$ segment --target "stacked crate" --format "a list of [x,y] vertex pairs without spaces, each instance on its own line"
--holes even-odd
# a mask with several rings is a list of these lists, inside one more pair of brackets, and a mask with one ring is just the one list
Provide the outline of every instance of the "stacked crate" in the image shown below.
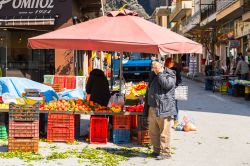
[[90,143],[93,144],[105,144],[107,143],[108,135],[108,119],[106,117],[102,116],[91,116],[90,121]]
[[8,138],[6,126],[4,125],[0,125],[0,140],[6,140]]
[[38,150],[39,138],[39,106],[38,104],[32,105],[22,105],[10,104],[9,117],[9,132],[8,147],[8,151],[18,151],[33,152],[37,152]]
[[130,134],[131,120],[131,116],[121,115],[114,115],[113,118],[113,142],[117,144],[129,143],[130,141]]
[[0,140],[4,140],[8,138],[7,131],[5,123],[5,118],[4,113],[0,113]]
[[148,121],[147,117],[139,116],[138,117],[138,136],[137,138],[138,144],[144,145],[145,144],[149,144],[150,142],[148,123]]
[[76,87],[76,76],[65,76],[64,88],[69,89],[75,89]]
[[74,142],[75,130],[75,119],[74,114],[48,114],[48,118],[47,137],[47,141],[49,142],[53,141],[64,142],[68,142],[72,143]]
[[131,126],[131,129],[137,129],[138,127],[138,115],[131,115],[131,124],[130,122]]
[[55,75],[54,78],[54,84],[58,84],[59,85],[63,88],[65,87],[65,76],[61,75]]
[[245,86],[245,100],[250,100],[250,86]]

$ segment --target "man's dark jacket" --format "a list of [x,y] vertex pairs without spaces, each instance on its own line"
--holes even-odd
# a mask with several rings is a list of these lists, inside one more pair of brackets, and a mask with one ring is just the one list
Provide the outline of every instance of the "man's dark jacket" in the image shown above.
[[[149,88],[151,88],[150,86],[156,86],[154,87],[155,91],[155,101],[157,106],[156,107],[156,113],[157,117],[163,117],[161,118],[172,116],[177,114],[175,103],[175,93],[176,81],[176,77],[173,71],[169,69],[165,69],[163,73],[155,74],[152,72],[150,75],[149,80]],[[146,93],[145,100],[144,111],[144,115],[147,116],[148,116],[149,105],[148,104],[148,93]],[[156,80],[157,83],[153,85],[151,85],[151,84],[155,78],[157,81]]]

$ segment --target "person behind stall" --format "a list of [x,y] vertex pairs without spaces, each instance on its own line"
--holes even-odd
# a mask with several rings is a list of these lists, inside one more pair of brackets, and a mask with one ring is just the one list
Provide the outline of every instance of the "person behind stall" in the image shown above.
[[[176,64],[172,58],[167,58],[165,61],[165,67],[170,69],[174,71],[176,76],[176,87],[183,82],[182,81],[180,70],[177,68],[175,64]],[[175,127],[179,124],[178,120],[178,116],[179,112],[178,108],[177,99],[175,103],[176,105],[177,116],[176,114],[174,117],[174,123],[173,128],[177,128]]]
[[107,106],[110,98],[111,97],[109,88],[109,84],[107,79],[103,71],[99,69],[93,69],[90,73],[90,75],[87,82],[86,87],[86,92],[89,96],[90,94],[89,100],[99,104],[102,106]]
[[153,145],[153,152],[151,155],[155,157],[160,160],[165,159],[171,158],[171,149],[170,145],[171,129],[171,119],[173,115],[176,115],[175,101],[174,96],[175,90],[176,78],[174,72],[168,68],[164,69],[163,65],[159,62],[153,61],[152,64],[152,71],[150,74],[149,84],[145,98],[144,111],[144,116],[148,116],[149,128],[149,133],[152,145]]
[[231,62],[230,57],[226,57],[226,69],[227,73],[230,73],[231,66]]
[[244,60],[244,56],[240,56],[240,58],[237,64],[237,66],[234,74],[237,75],[239,71],[240,76],[239,74],[239,79],[246,80],[248,80],[248,76],[249,68],[248,63]]

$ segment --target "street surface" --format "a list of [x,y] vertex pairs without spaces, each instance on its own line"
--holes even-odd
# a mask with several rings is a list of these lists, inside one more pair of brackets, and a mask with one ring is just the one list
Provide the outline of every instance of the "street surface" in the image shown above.
[[[180,119],[185,115],[194,120],[198,130],[195,132],[172,131],[172,143],[171,143],[175,153],[170,160],[159,161],[151,160],[146,160],[140,163],[141,159],[135,159],[131,160],[137,165],[162,166],[166,165],[167,166],[250,166],[250,101],[246,101],[242,98],[238,98],[218,93],[213,93],[210,91],[204,91],[204,83],[200,83],[190,80],[184,79],[184,84],[189,85],[189,95],[188,101],[179,101]],[[124,163],[124,166],[130,164]]]
[[[172,155],[172,159],[166,160],[158,161],[153,158],[147,158],[145,155],[141,157],[135,157],[131,158],[127,161],[121,162],[120,166],[127,166],[131,165],[140,166],[218,166],[250,166],[250,101],[246,101],[242,98],[238,98],[209,91],[204,91],[204,84],[189,80],[184,79],[184,83],[189,86],[189,96],[188,101],[179,101],[180,115],[180,121],[184,115],[186,115],[193,120],[198,130],[194,132],[172,131],[172,140],[171,144],[174,154]],[[85,165],[87,164],[77,162],[77,160],[73,158],[62,159],[47,161],[40,161],[31,163],[35,165]],[[62,143],[56,143],[48,144],[43,142],[39,145],[45,147],[54,145],[59,147],[59,151],[63,151],[63,149],[78,148],[88,145],[85,143],[80,143],[80,145],[70,145]],[[17,159],[0,159],[1,165],[29,165]],[[89,147],[119,147],[109,142],[107,145],[89,145]],[[40,153],[43,155],[47,153],[51,149],[40,148]],[[4,151],[4,146],[0,151]],[[90,163],[86,163],[89,165],[94,165]]]

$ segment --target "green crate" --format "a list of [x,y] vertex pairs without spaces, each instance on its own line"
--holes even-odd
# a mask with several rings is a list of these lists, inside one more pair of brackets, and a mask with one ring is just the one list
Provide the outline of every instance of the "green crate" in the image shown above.
[[0,139],[7,139],[8,137],[6,126],[2,125],[0,125]]

